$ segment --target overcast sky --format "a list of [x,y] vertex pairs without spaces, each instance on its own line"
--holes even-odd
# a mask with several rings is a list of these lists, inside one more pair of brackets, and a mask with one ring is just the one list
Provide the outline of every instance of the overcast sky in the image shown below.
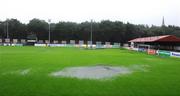
[[71,21],[80,23],[81,22],[86,21],[90,21],[91,18],[95,21],[107,20],[108,19],[114,21],[116,20],[126,22],[124,23],[129,22],[135,24],[161,25],[163,16],[164,16],[166,25],[173,25],[180,26],[180,0],[0,0],[0,20],[4,20],[7,18],[15,18],[19,20],[24,23],[28,23],[28,21],[34,18],[44,19],[44,20],[48,21],[49,17],[53,22],[64,21]]

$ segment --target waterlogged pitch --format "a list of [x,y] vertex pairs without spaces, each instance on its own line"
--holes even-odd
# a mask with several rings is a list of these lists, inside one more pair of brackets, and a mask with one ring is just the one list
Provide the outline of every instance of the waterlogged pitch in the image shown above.
[[39,47],[2,47],[1,45],[0,50],[0,96],[180,96],[180,58],[161,58],[159,57],[122,49],[104,49],[90,50],[74,48],[61,48]]

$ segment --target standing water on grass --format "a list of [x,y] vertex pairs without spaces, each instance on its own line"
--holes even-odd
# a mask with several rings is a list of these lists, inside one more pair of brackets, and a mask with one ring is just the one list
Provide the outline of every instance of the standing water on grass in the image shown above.
[[129,68],[123,67],[119,67],[103,66],[91,66],[87,67],[74,67],[66,68],[60,71],[54,72],[51,74],[52,76],[61,77],[71,77],[83,79],[100,79],[109,78],[120,75],[127,74],[131,73],[131,70]]

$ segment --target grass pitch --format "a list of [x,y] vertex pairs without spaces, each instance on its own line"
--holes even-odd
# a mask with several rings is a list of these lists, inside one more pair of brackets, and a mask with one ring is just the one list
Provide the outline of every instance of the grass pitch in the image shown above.
[[[75,48],[61,48],[39,47],[2,47],[1,45],[0,50],[0,96],[180,96],[180,58],[162,58],[155,56],[148,55],[144,53],[140,53],[121,49],[110,49],[90,50],[86,50]],[[102,64],[114,66],[126,66],[126,67],[135,65],[147,65],[148,67],[146,71],[136,71],[131,74],[114,78],[110,80],[94,80],[86,79],[68,78],[64,77],[58,78],[49,76],[50,73],[60,70],[67,67],[86,66],[99,65],[97,64]]]

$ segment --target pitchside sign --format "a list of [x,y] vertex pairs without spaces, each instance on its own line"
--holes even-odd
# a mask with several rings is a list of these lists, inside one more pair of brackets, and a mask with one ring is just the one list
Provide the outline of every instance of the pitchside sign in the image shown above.
[[111,48],[110,42],[105,42],[105,47],[107,48]]
[[39,40],[38,43],[44,43],[43,40]]
[[2,39],[0,39],[0,43],[2,43]]
[[96,42],[96,48],[102,48],[102,42]]
[[159,56],[168,57],[170,56],[170,52],[168,51],[158,50],[157,52]]
[[49,40],[45,40],[45,43],[49,43]]
[[84,43],[84,41],[83,40],[79,40],[79,47],[83,47]]
[[70,44],[75,45],[75,40],[70,40]]
[[111,47],[116,48],[120,48],[120,43],[113,43],[115,44]]
[[18,39],[13,39],[13,43],[18,43]]
[[141,52],[147,52],[147,49],[145,48],[138,48],[138,51]]
[[84,43],[83,39],[82,41],[81,39],[79,42],[79,45],[83,45]]
[[129,47],[129,44],[123,44],[124,47]]
[[91,48],[93,47],[92,42],[93,41],[87,41],[88,45],[88,46],[86,47]]
[[43,47],[48,46],[45,44],[34,44],[34,46]]
[[156,50],[152,49],[148,49],[147,53],[148,51],[148,54],[153,55],[157,54],[156,53]]
[[23,46],[23,44],[15,44],[15,43],[10,46]]
[[60,42],[63,44],[67,44],[67,42],[65,41]]
[[6,44],[7,43],[10,43],[10,39],[5,39]]
[[88,43],[87,41],[88,45],[92,45],[92,41],[88,41]]
[[70,44],[67,44],[67,47],[74,47],[75,43],[75,40],[70,40]]
[[175,57],[179,57],[180,59],[180,52],[171,52],[170,56]]
[[21,39],[21,43],[26,43],[26,40],[25,39]]
[[53,42],[54,44],[58,44],[58,40],[54,40]]

